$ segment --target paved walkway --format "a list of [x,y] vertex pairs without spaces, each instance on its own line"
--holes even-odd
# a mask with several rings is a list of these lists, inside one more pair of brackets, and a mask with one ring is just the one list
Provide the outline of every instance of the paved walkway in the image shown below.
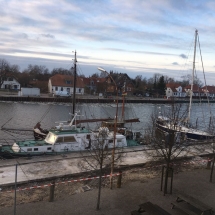
[[[214,196],[215,190],[215,182],[211,183],[209,181],[210,171],[206,169],[198,169],[179,173],[174,175],[173,195],[169,195],[163,196],[163,194],[160,190],[160,176],[153,179],[148,179],[125,182],[120,189],[115,188],[111,190],[107,188],[102,189],[100,210],[96,211],[97,194],[98,190],[96,189],[82,193],[77,194],[70,196],[66,195],[59,199],[57,199],[51,203],[47,201],[23,204],[17,206],[16,214],[19,215],[70,215],[121,215],[130,214],[130,211],[138,209],[138,205],[146,201],[150,201],[162,207],[173,215],[177,215],[182,214],[176,209],[171,209],[171,202],[175,201],[176,197],[178,191],[183,191],[190,195],[211,206],[212,206],[215,211],[215,200]],[[13,215],[13,207],[3,208],[0,207],[0,215]],[[214,175],[214,182],[215,180],[215,173]]]
[[[60,156],[51,157],[53,156],[47,156],[33,157],[30,161],[25,158],[21,158],[17,160],[14,159],[10,160],[2,160],[0,166],[0,185],[6,185],[13,184],[15,180],[15,163],[19,162],[18,163],[18,173],[17,180],[19,183],[32,180],[39,179],[45,179],[49,178],[80,173],[84,171],[85,172],[80,164],[84,160],[79,156],[88,156],[89,154],[83,152],[82,154],[78,153],[73,153],[69,154],[65,157]],[[154,160],[153,155],[157,155],[154,150],[142,151],[135,151],[138,150],[143,150],[143,146],[135,147],[134,148],[130,147],[124,149],[123,154],[122,160],[118,161],[117,166],[129,166],[143,164],[148,162]],[[203,151],[193,148],[188,149],[180,154],[181,157],[189,157],[211,153],[211,147],[207,145],[207,146],[204,145]]]

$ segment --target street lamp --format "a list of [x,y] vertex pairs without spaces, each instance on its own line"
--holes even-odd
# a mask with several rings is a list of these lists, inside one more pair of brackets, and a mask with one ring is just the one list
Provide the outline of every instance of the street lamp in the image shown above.
[[116,88],[116,95],[117,93],[116,97],[117,105],[116,109],[116,113],[114,127],[114,144],[112,152],[112,158],[111,167],[110,182],[110,187],[112,190],[113,184],[113,177],[112,177],[114,170],[114,161],[115,153],[116,137],[117,124],[118,114],[118,89],[116,83],[111,75],[104,69],[100,67],[98,67],[98,71],[99,69],[100,71],[105,73],[110,77],[114,84]]

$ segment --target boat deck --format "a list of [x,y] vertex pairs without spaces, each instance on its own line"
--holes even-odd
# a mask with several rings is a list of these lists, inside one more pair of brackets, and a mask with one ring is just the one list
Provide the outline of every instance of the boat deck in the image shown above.
[[57,135],[66,134],[76,134],[77,132],[80,133],[91,133],[88,129],[84,128],[81,128],[77,129],[73,129],[75,130],[70,129],[66,130],[52,129],[49,131]]
[[132,139],[127,139],[127,145],[128,147],[135,146],[139,146],[141,144],[136,143],[138,142]]
[[42,146],[46,146],[51,144],[44,142],[46,141],[41,140],[43,141],[39,140],[41,141],[30,140],[28,141],[21,141],[17,142],[17,145],[21,146],[19,147],[29,146],[27,147]]

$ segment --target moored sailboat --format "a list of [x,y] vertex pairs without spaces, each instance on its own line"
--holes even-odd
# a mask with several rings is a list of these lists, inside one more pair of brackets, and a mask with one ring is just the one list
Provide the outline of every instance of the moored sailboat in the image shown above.
[[196,54],[197,40],[198,36],[198,32],[196,29],[195,34],[194,54],[193,60],[192,77],[192,79],[191,86],[189,90],[190,99],[189,104],[189,108],[188,115],[185,121],[181,121],[176,119],[171,119],[170,117],[162,116],[158,116],[157,120],[156,121],[156,127],[160,130],[164,132],[175,132],[183,136],[185,139],[195,141],[202,140],[215,139],[215,135],[205,131],[195,128],[190,125],[191,112],[192,104],[193,91],[194,81],[194,73],[196,69],[195,64]]

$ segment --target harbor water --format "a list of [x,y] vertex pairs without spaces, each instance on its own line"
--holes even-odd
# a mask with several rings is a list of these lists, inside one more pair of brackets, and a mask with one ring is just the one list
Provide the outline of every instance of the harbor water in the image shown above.
[[[11,131],[0,130],[0,137],[1,143],[12,143],[16,140],[31,139],[33,138],[33,129],[37,122],[41,122],[41,128],[48,129],[58,124],[55,122],[63,121],[67,121],[71,119],[72,105],[67,103],[48,103],[22,102],[0,102],[0,124],[1,128],[5,128],[18,129]],[[133,104],[125,104],[125,119],[135,118],[139,118],[140,122],[130,123],[126,124],[127,127],[135,131],[139,131],[143,134],[151,120],[151,116],[153,112],[162,112],[162,110],[168,111],[171,107],[167,104],[144,104],[137,103]],[[93,118],[91,119],[100,118],[114,118],[116,114],[116,104],[86,103],[76,105],[76,110],[80,111],[78,119]],[[210,108],[212,113],[215,114],[215,105],[211,104],[209,109],[208,104],[193,104],[192,108],[191,117],[192,123],[195,123],[198,117],[198,123],[202,129],[205,129],[208,125],[210,119]],[[81,125],[94,130],[100,126],[101,122],[95,123],[84,123]],[[118,111],[118,119],[122,118],[121,104],[119,104]],[[21,131],[27,129],[32,131]]]

